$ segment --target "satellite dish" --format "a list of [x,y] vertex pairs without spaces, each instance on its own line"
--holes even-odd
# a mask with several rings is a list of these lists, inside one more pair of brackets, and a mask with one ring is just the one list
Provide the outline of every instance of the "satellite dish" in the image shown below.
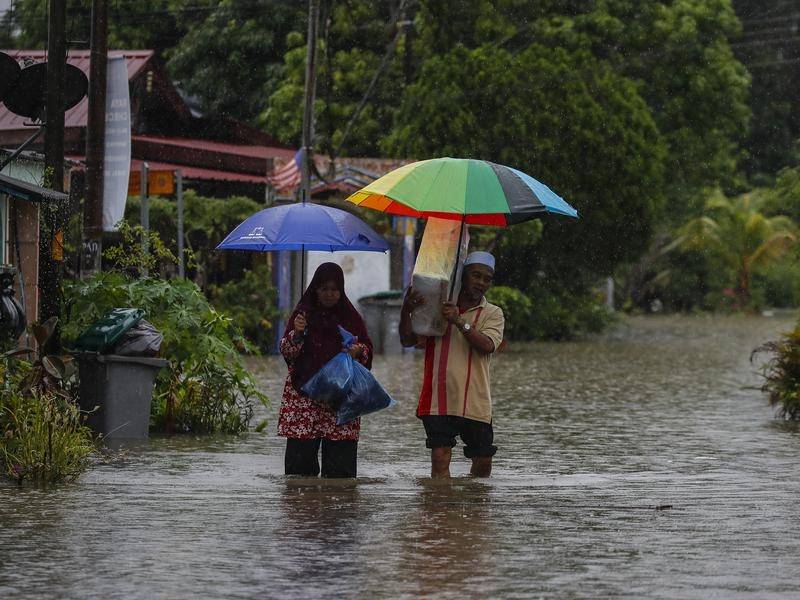
[[[22,68],[15,84],[7,91],[3,100],[8,109],[16,114],[34,119],[43,120],[45,115],[47,83],[47,63],[41,62]],[[64,90],[64,111],[76,106],[86,94],[88,89],[88,80],[85,74],[78,68],[69,64],[65,64]]]
[[0,101],[2,101],[7,93],[13,86],[16,82],[21,72],[21,68],[17,61],[7,54],[0,52]]

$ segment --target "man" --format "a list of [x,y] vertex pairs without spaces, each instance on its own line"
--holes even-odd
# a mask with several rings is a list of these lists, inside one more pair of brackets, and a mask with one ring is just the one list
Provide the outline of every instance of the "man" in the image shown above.
[[471,475],[478,477],[487,477],[491,474],[492,458],[497,449],[493,444],[492,412],[489,371],[490,359],[503,340],[504,318],[501,308],[486,301],[485,294],[492,284],[495,264],[494,256],[486,252],[474,252],[469,254],[464,264],[462,283],[457,303],[445,302],[441,311],[448,324],[442,337],[420,337],[412,332],[411,315],[415,307],[424,303],[424,298],[412,288],[408,290],[401,309],[400,336],[403,347],[420,346],[425,348],[423,383],[416,415],[422,420],[427,435],[426,446],[431,449],[431,477],[448,477],[452,450],[456,443],[456,436],[460,436],[465,445],[464,455],[472,460]]

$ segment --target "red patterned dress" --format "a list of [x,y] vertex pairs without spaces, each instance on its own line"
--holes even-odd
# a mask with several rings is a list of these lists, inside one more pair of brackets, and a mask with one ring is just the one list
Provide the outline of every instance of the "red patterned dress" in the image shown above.
[[[335,441],[348,440],[358,440],[360,429],[360,418],[343,425],[337,425],[334,411],[326,404],[320,403],[297,391],[292,384],[293,365],[294,359],[302,352],[303,342],[302,337],[295,341],[292,333],[280,340],[279,348],[281,353],[287,361],[289,372],[285,382],[278,419],[278,436],[299,439],[311,439],[322,438]],[[370,348],[365,344],[358,343],[354,346],[361,348],[362,352],[359,362],[367,364]]]

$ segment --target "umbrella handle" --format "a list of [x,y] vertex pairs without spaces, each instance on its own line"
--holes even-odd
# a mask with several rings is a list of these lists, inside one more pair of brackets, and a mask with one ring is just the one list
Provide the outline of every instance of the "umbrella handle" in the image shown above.
[[305,250],[304,245],[301,245],[301,259],[300,282],[300,293],[299,297],[303,297],[302,296],[304,292],[304,287],[306,275],[306,271]]
[[465,221],[465,214],[460,222],[459,233],[459,238],[457,246],[456,258],[453,269],[453,274],[451,279],[450,288],[448,295],[448,300],[452,302],[458,271],[461,245],[463,240],[463,236]]

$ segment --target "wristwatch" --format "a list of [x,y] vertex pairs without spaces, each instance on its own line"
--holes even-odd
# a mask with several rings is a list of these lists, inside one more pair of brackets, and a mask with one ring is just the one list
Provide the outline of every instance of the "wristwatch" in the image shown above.
[[472,328],[472,327],[469,322],[465,322],[461,325],[460,330],[464,333],[465,333],[469,332]]

